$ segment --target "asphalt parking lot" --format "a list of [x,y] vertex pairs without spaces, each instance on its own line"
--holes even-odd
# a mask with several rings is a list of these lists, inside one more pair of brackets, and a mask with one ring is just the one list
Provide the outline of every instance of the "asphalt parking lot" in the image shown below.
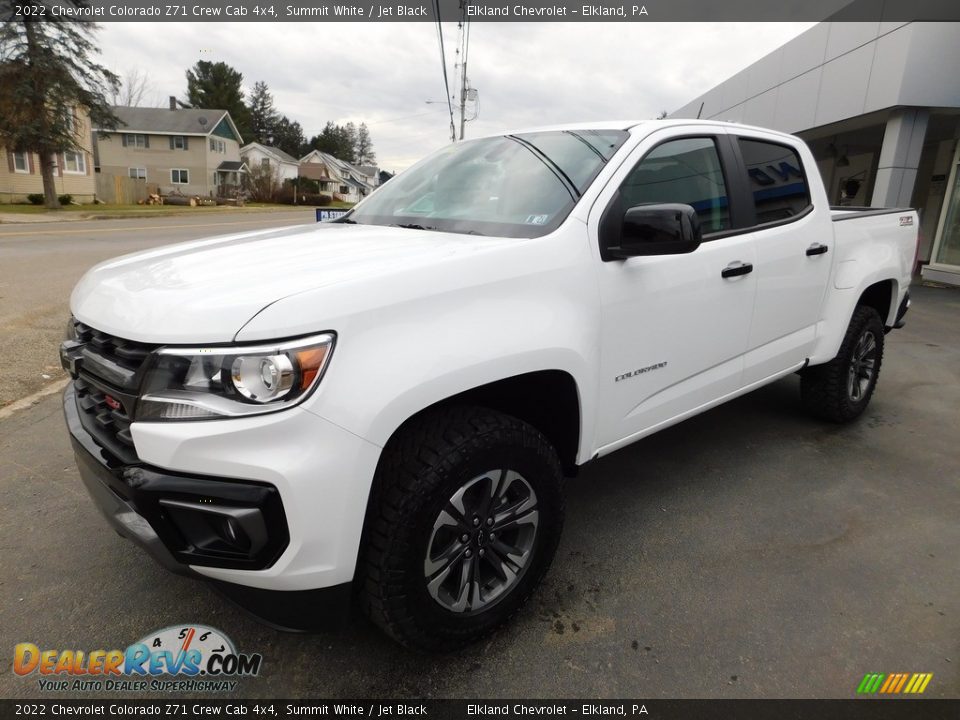
[[917,287],[907,328],[889,335],[879,388],[866,415],[850,426],[831,426],[809,419],[800,409],[796,377],[790,377],[595,462],[568,484],[568,522],[557,558],[542,588],[515,621],[488,641],[452,656],[427,658],[398,648],[359,617],[337,632],[312,635],[283,634],[260,625],[199,583],[170,575],[109,529],[83,491],[71,454],[56,394],[0,420],[0,697],[38,697],[37,680],[12,674],[12,648],[21,641],[47,648],[122,648],[155,629],[182,623],[202,623],[222,629],[241,651],[264,654],[261,676],[241,682],[236,697],[448,697],[485,698],[602,697],[850,697],[866,672],[931,672],[926,697],[960,696],[960,291]]

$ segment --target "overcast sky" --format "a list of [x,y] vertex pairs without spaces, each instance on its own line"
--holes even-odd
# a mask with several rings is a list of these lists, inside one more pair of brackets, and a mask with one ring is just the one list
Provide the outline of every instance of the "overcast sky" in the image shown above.
[[[270,86],[278,110],[301,123],[307,137],[319,133],[326,121],[367,123],[381,168],[400,171],[449,140],[449,115],[445,105],[424,102],[445,98],[436,28],[434,23],[104,23],[100,37],[105,64],[122,76],[134,68],[150,74],[149,104],[165,106],[169,95],[186,96],[185,70],[200,59],[226,62],[242,73],[246,90],[262,79]],[[663,110],[674,110],[807,29],[814,23],[609,23],[488,23],[472,22],[467,70],[470,84],[479,90],[479,119],[467,124],[467,137],[544,124],[607,119],[649,119]],[[452,88],[457,26],[443,25]]]

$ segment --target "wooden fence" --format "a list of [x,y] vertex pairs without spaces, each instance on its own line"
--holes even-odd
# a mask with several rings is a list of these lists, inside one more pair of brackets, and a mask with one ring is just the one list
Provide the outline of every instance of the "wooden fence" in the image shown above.
[[96,195],[100,201],[111,204],[135,204],[146,199],[150,193],[157,193],[159,188],[154,184],[148,184],[146,180],[108,174],[96,173]]

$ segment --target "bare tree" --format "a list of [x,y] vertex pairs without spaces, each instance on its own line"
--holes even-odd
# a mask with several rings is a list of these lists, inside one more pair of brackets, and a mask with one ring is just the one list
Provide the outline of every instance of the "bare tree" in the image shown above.
[[250,200],[256,202],[269,202],[274,200],[281,187],[282,181],[279,169],[274,163],[264,164],[253,163],[244,178],[246,189],[249,193]]
[[121,84],[117,90],[112,96],[112,105],[138,107],[149,101],[155,100],[155,97],[150,99],[147,95],[154,95],[153,86],[148,74],[139,69],[134,68],[122,76]]

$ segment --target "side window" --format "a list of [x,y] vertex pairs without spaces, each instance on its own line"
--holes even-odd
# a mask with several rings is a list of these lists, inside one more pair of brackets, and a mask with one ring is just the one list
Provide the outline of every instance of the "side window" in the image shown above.
[[666,142],[656,147],[641,160],[626,179],[620,189],[621,199],[624,208],[653,203],[683,203],[692,206],[698,214],[703,234],[730,229],[728,196],[715,141],[709,137],[679,139]]
[[758,140],[739,138],[739,146],[748,174],[747,180],[753,199],[757,223],[761,224],[791,218],[806,209],[811,203],[808,183],[800,158],[794,149],[788,146]]

